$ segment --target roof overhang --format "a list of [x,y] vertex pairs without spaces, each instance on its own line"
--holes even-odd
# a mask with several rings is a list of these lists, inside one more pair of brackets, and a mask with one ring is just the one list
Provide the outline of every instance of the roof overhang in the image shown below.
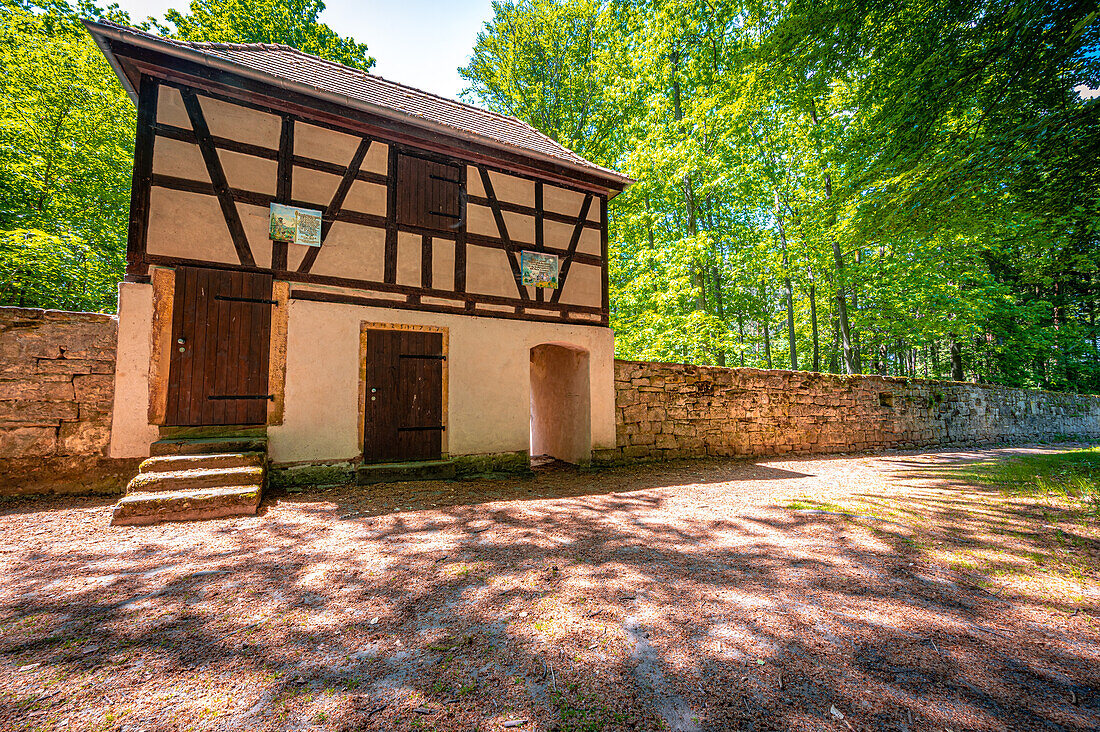
[[576,181],[597,182],[613,197],[635,181],[627,176],[605,169],[593,169],[518,146],[511,145],[487,136],[477,135],[436,123],[396,110],[263,72],[190,48],[85,18],[83,23],[115,72],[127,93],[136,105],[138,93],[120,58],[126,46],[158,53],[215,71],[229,74],[289,92],[323,101],[421,130],[429,135],[471,143],[530,160],[536,170],[543,168],[571,171]]

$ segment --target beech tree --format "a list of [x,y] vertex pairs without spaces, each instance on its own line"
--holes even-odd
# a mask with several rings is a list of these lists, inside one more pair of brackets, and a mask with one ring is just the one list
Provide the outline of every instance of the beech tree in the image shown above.
[[[619,354],[625,357],[965,379],[1073,390],[1100,391],[1100,336],[1096,322],[1100,226],[1100,101],[1077,90],[1100,88],[1100,22],[1089,4],[956,0],[872,3],[861,0],[625,0],[540,2],[497,2],[465,69],[469,96],[494,109],[517,115],[558,140],[639,180],[611,203],[611,307]],[[553,121],[609,107],[623,115],[601,146],[586,147],[538,112],[544,98],[557,104]],[[585,61],[539,77],[538,84],[498,84],[543,69],[548,52]],[[600,70],[578,105],[573,91],[584,68]],[[563,16],[599,19],[588,24],[546,23],[544,8]]]

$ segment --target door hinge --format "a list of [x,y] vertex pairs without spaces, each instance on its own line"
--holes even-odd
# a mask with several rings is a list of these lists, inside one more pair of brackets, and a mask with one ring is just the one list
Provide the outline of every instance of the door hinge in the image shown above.
[[411,354],[399,354],[399,358],[404,358],[428,360],[437,360],[444,361],[448,358],[444,355]]
[[214,295],[215,300],[246,303],[257,304],[263,304],[277,306],[279,301],[268,299],[230,296],[222,295]]
[[442,425],[436,426],[427,426],[405,427],[398,427],[397,431],[401,432],[414,431],[430,431],[434,430],[445,431],[446,427]]
[[261,394],[259,395],[208,395],[207,398],[211,400],[267,400],[274,401],[274,395],[270,394]]

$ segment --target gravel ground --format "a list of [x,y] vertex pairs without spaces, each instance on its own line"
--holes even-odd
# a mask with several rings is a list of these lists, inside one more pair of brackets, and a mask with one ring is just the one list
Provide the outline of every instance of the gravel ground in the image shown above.
[[[141,730],[223,729],[444,730],[1083,730],[1100,728],[1100,597],[1096,571],[1053,583],[1039,596],[934,562],[927,546],[939,535],[1027,555],[1039,526],[1075,526],[1098,558],[1095,528],[1051,504],[1007,498],[943,476],[942,466],[1059,446],[962,452],[902,453],[865,457],[684,462],[587,472],[553,465],[528,478],[333,489],[266,499],[261,516],[149,527],[110,527],[109,501],[90,497],[0,501],[0,729]],[[882,509],[876,519],[821,507],[855,498]]]

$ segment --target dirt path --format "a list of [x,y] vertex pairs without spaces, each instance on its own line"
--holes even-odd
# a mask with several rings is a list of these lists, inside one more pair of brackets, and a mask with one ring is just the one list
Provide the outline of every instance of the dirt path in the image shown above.
[[[8,500],[0,509],[0,729],[24,729],[655,730],[1084,730],[1100,728],[1100,597],[1095,574],[1053,581],[1045,595],[1006,590],[969,570],[935,562],[940,540],[1032,555],[1043,539],[1028,533],[1078,520],[1032,501],[1009,500],[944,476],[941,467],[1051,446],[979,451],[756,461],[701,461],[587,472],[556,468],[528,478],[339,489],[271,499],[260,517],[154,527],[110,527],[107,499]],[[853,501],[873,516],[844,516]]]

